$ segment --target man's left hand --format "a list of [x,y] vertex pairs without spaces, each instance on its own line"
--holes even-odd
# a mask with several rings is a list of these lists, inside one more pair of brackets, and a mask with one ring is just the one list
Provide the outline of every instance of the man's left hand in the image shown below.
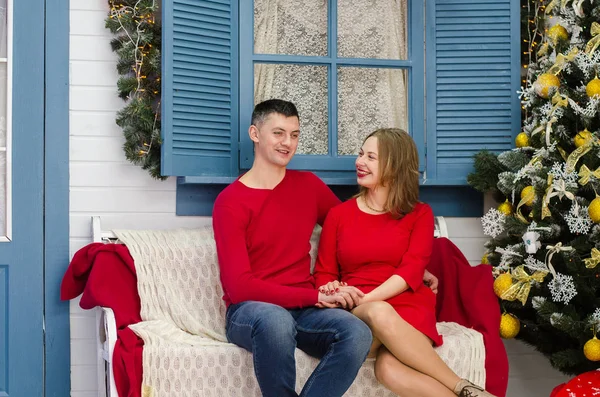
[[438,287],[439,281],[437,277],[436,277],[427,270],[425,270],[423,280],[424,284],[430,288],[436,295],[438,292]]

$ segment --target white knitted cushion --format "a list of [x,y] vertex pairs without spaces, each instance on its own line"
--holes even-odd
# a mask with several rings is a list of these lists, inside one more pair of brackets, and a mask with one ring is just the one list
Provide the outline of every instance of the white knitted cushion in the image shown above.
[[[114,231],[126,245],[135,261],[143,322],[130,326],[144,341],[143,362],[143,385],[154,397],[165,396],[261,396],[254,376],[251,354],[225,341],[225,305],[223,301],[215,245],[211,227],[200,229],[178,230]],[[485,384],[483,335],[454,323],[439,323],[438,328],[446,343],[436,350],[440,356],[458,375],[481,385]],[[366,361],[346,396],[393,396],[374,377],[372,360]],[[319,361],[297,350],[297,389],[299,392]],[[314,264],[320,229],[316,228],[311,240],[311,256]]]
[[208,337],[225,342],[225,305],[222,299],[223,293],[220,281],[216,247],[211,226],[199,229],[155,230],[129,231],[115,230],[115,234],[128,248],[134,260],[136,269],[141,306],[141,316],[143,321],[162,320],[192,334]]
[[[211,397],[215,396],[248,397],[261,395],[254,373],[252,356],[247,351],[232,344],[220,342],[186,333],[168,323],[160,321],[148,321],[129,326],[144,340],[143,363],[143,383],[145,388],[153,392],[152,396],[186,397],[191,396]],[[478,332],[465,328],[453,323],[438,323],[438,329],[445,339],[444,345],[436,350],[443,360],[460,376],[481,385],[485,385],[485,374],[483,370],[482,337]],[[368,359],[363,365],[352,385],[344,396],[364,397],[379,396],[395,396],[377,381],[374,374],[374,359]],[[318,363],[318,360],[297,349],[296,353],[297,373],[296,389],[298,393]]]

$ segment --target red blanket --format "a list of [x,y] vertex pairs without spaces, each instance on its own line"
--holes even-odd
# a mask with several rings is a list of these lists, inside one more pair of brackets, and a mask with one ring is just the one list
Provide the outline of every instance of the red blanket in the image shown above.
[[131,330],[127,326],[141,321],[140,312],[140,300],[137,290],[137,281],[134,263],[125,245],[93,243],[79,250],[73,258],[63,278],[61,286],[61,300],[70,300],[82,294],[80,305],[83,309],[90,309],[99,306],[111,308],[114,312],[117,326],[117,340],[113,355],[113,369],[118,395],[124,397],[140,397],[142,380],[142,357],[143,341]]
[[508,383],[508,360],[504,345],[499,335],[500,311],[498,300],[493,291],[493,278],[490,265],[481,265],[472,267],[457,247],[449,240],[445,238],[438,238],[434,240],[433,252],[428,270],[439,279],[439,288],[436,311],[438,321],[454,322],[479,331],[483,335],[486,352],[486,389],[491,393],[499,397],[505,397]]
[[[113,357],[113,368],[119,397],[140,397],[142,377],[142,356],[143,342],[126,326],[140,321],[140,299],[137,293],[137,281],[133,260],[125,246],[116,244],[105,244],[94,243],[83,248],[76,253],[63,279],[61,290],[61,299],[65,300],[72,299],[83,293],[80,304],[81,308],[88,309],[98,306],[109,307],[115,312],[118,334],[118,338]],[[434,241],[433,255],[428,269],[439,278],[440,283],[437,301],[437,311],[438,321],[449,321],[473,328],[483,334],[486,351],[487,390],[499,397],[505,397],[508,380],[508,361],[504,346],[499,336],[500,308],[492,287],[493,279],[490,267],[485,265],[471,267],[458,248],[446,238],[439,238]]]

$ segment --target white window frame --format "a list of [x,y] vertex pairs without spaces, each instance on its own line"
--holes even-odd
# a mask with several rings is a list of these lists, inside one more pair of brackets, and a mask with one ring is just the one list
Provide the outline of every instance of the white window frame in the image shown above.
[[0,151],[6,152],[6,178],[5,183],[6,187],[5,226],[5,232],[3,236],[0,236],[0,242],[10,242],[12,239],[12,93],[13,43],[13,0],[7,0],[7,22],[6,26],[7,32],[7,51],[6,58],[0,58],[0,63],[4,63],[7,65],[6,110],[6,147],[0,147]]

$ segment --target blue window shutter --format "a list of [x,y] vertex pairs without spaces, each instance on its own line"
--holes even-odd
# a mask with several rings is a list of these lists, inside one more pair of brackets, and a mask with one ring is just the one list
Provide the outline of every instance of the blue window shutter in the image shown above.
[[235,176],[238,172],[238,23],[236,0],[163,0],[162,75],[162,134],[163,138],[161,163],[163,175],[192,176]]
[[473,155],[482,149],[499,152],[511,149],[514,136],[520,132],[520,106],[517,94],[520,84],[520,0],[434,0],[427,3],[427,132],[427,184],[466,185],[466,175],[472,171]]

